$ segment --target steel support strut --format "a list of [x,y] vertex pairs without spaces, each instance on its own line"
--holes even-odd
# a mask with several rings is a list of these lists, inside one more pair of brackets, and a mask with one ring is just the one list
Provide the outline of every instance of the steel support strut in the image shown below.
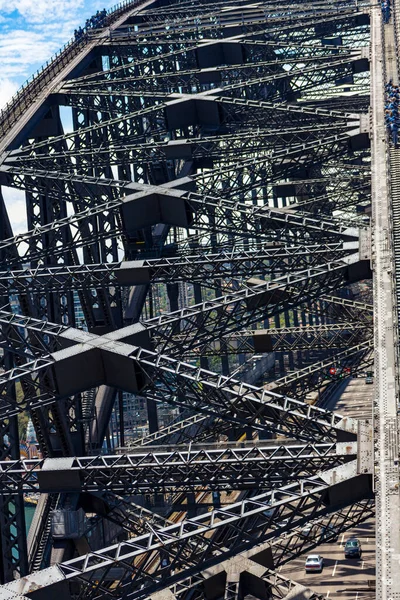
[[[341,533],[371,516],[371,423],[357,421],[351,407],[336,413],[337,383],[324,377],[332,364],[349,377],[370,367],[375,343],[375,364],[392,378],[396,364],[386,360],[398,337],[382,320],[383,313],[393,327],[387,269],[391,266],[389,216],[373,182],[385,149],[383,122],[383,76],[376,52],[396,23],[380,28],[380,9],[359,0],[251,4],[241,1],[134,0],[92,20],[0,113],[0,185],[24,197],[27,219],[24,233],[14,233],[3,201],[0,207],[0,535],[1,597],[61,595],[65,598],[134,598],[201,597],[212,569],[227,570],[219,597],[237,599],[250,592],[250,577],[258,578],[267,595],[279,598],[294,589],[275,572],[280,565],[319,545],[328,526]],[[375,470],[379,518],[386,516],[384,504],[393,500],[388,458],[379,444]],[[377,378],[379,393],[374,422],[381,445],[396,438],[395,415],[382,419],[384,376]],[[260,544],[268,544],[269,566],[262,573],[249,563],[247,576],[237,565]],[[23,518],[23,494],[41,494],[26,548]],[[371,260],[375,270],[375,304],[371,306]],[[369,120],[371,70],[373,83],[373,120]],[[329,396],[333,404],[329,411],[320,405]],[[389,545],[387,529],[380,542]],[[376,47],[369,60],[371,38]],[[371,201],[373,210],[371,254]]]

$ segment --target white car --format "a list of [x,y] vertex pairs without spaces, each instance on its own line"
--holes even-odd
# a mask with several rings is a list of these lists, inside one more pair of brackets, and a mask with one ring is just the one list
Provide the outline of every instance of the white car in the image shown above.
[[306,560],[305,565],[305,571],[306,573],[315,572],[322,572],[324,564],[323,558],[319,555],[309,555]]

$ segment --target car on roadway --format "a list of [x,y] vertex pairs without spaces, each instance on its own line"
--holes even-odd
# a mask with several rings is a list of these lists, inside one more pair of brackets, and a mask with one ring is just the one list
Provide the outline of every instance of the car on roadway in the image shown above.
[[290,520],[289,518],[285,518],[276,523],[276,526],[279,528],[283,528],[287,526],[290,522]]
[[321,541],[332,542],[333,542],[337,541],[338,537],[338,533],[336,529],[330,525],[326,525],[321,528]]
[[347,540],[345,544],[344,551],[345,558],[361,558],[362,554],[362,549],[360,541],[356,538],[352,538],[352,539]]
[[306,560],[305,565],[305,571],[306,573],[317,572],[322,572],[324,564],[323,558],[319,555],[313,554],[315,555],[309,555]]
[[305,538],[308,538],[311,534],[313,528],[313,524],[306,524],[301,531],[301,536]]
[[161,563],[161,567],[164,568],[168,567],[170,563],[169,559],[167,558],[162,558]]

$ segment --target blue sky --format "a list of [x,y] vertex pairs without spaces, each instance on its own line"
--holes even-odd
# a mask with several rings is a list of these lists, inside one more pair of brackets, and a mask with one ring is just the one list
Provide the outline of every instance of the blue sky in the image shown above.
[[[0,109],[5,105],[19,87],[59,49],[72,37],[74,29],[85,22],[87,18],[100,9],[113,7],[120,0],[0,0]],[[27,230],[24,193],[18,189],[3,187],[3,194],[15,235]]]
[[4,105],[27,78],[49,59],[51,55],[72,37],[74,29],[99,9],[112,7],[119,0],[0,0],[0,108]]

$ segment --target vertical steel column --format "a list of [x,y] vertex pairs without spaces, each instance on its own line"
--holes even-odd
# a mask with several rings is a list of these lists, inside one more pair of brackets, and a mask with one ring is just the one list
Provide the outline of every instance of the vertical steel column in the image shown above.
[[[0,491],[0,582],[5,583],[28,573],[28,558],[25,525],[25,517],[23,495],[19,494],[11,498]],[[20,446],[18,418],[15,416],[8,419],[0,419],[0,460],[11,460],[20,458]],[[3,197],[0,189],[0,239],[6,239],[12,236],[12,231],[5,206]],[[14,364],[12,352],[5,350],[1,366],[7,371],[12,368]],[[7,267],[7,257],[0,251],[0,263],[2,270]],[[10,309],[9,298],[0,298],[0,304]],[[18,392],[15,383],[11,392],[15,400]]]

